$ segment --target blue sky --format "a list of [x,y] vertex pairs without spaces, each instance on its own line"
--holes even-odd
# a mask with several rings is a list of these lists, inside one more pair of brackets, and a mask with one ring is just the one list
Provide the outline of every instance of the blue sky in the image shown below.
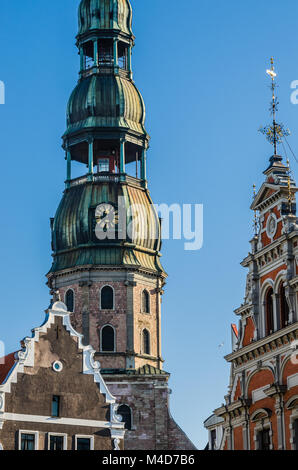
[[[248,2],[212,0],[133,0],[136,43],[133,56],[134,77],[147,105],[147,128],[152,138],[148,159],[149,188],[155,203],[204,203],[204,246],[199,252],[186,252],[182,241],[166,241],[163,245],[163,264],[169,276],[163,303],[163,355],[166,360],[165,369],[171,372],[171,406],[173,415],[199,448],[206,445],[207,436],[202,423],[224,400],[228,385],[229,368],[222,357],[230,351],[230,324],[238,320],[232,312],[243,301],[246,272],[239,264],[249,250],[248,240],[252,237],[252,214],[249,209],[253,182],[259,187],[272,149],[257,129],[269,121],[270,82],[264,73],[273,54],[279,76],[279,118],[292,130],[291,145],[298,155],[298,107],[290,103],[291,82],[298,79],[298,5],[296,0],[252,0]],[[51,265],[49,218],[54,215],[63,191],[65,164],[60,138],[64,131],[66,103],[76,83],[79,61],[75,45],[78,0],[26,0],[26,2],[2,2],[0,22],[0,79],[6,83],[6,104],[0,107],[0,143],[1,165],[0,203],[2,222],[0,236],[1,340],[5,342],[7,353],[18,347],[18,341],[42,322],[49,300],[45,276]],[[297,163],[292,159],[293,174],[297,174]]]

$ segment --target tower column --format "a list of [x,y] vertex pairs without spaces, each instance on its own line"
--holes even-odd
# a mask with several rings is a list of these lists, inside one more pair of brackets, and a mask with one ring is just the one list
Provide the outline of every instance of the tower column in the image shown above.
[[143,180],[143,184],[145,188],[147,184],[147,179],[146,162],[147,158],[146,153],[146,149],[144,148],[142,149],[141,166],[141,179]]
[[118,67],[118,41],[115,37],[113,42],[114,54],[114,67]]
[[67,190],[70,186],[71,176],[71,153],[68,149],[66,153],[67,167],[67,171],[66,186]]
[[120,142],[120,173],[122,176],[125,172],[125,139],[121,139]]
[[91,139],[88,141],[89,149],[88,157],[89,155],[88,162],[88,169],[89,167],[88,174],[88,181],[92,181],[93,179],[93,168],[94,150],[94,140],[92,139]]
[[94,66],[98,66],[99,63],[98,58],[98,41],[96,38],[94,41]]
[[132,71],[132,49],[130,45],[127,50],[127,67],[129,72],[131,73]]

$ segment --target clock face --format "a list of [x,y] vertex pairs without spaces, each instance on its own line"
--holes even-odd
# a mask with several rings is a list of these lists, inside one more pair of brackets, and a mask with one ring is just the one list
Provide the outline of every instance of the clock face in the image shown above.
[[273,238],[276,233],[277,229],[277,220],[275,215],[273,214],[271,214],[268,219],[266,227],[267,234],[269,238]]
[[114,231],[118,223],[118,212],[113,205],[106,203],[98,205],[95,211],[96,233],[99,232],[105,233],[109,232]]

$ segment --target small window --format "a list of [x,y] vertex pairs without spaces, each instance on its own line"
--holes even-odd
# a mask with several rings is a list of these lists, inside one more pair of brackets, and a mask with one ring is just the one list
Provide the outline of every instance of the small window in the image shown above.
[[149,294],[145,289],[142,293],[142,312],[145,313],[150,313],[150,298]]
[[261,431],[260,431],[258,436],[259,438],[259,450],[270,450],[270,429],[268,428],[269,429],[264,429]]
[[285,289],[282,282],[279,290],[280,306],[280,327],[283,328],[288,325],[289,317],[289,308],[285,293]]
[[216,450],[216,431],[215,429],[211,431],[211,450]]
[[113,288],[109,286],[106,286],[102,288],[101,293],[101,309],[104,310],[113,310],[114,308],[114,293]]
[[30,451],[35,450],[35,434],[23,433],[21,435],[21,450],[28,450]]
[[113,327],[112,327],[108,325],[104,327],[103,328],[101,334],[101,351],[104,352],[114,352],[115,350],[115,333]]
[[99,159],[98,162],[98,172],[100,173],[105,172],[109,172],[110,167],[109,166],[109,159]]
[[131,430],[132,426],[132,420],[131,409],[126,405],[120,405],[117,410],[117,414],[121,416],[122,417],[122,421],[125,425],[125,429],[127,430]]
[[65,299],[65,303],[67,307],[68,312],[74,313],[74,293],[72,289],[70,289],[66,292]]
[[273,290],[274,289],[270,288],[267,293],[266,296],[266,335],[269,335],[273,333],[274,327],[273,305]]
[[59,417],[60,415],[60,397],[58,396],[53,396],[52,401],[52,417]]
[[88,437],[76,437],[76,450],[82,451],[86,451],[93,450],[92,438]]
[[56,435],[51,435],[50,437],[49,450],[54,451],[59,451],[64,450],[64,436]]
[[143,329],[143,353],[149,355],[150,355],[150,335],[149,331],[145,329],[144,331]]

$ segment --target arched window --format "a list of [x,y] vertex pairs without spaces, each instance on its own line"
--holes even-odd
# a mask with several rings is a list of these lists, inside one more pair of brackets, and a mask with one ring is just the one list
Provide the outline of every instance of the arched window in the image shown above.
[[273,289],[271,288],[267,291],[265,304],[266,314],[266,335],[270,335],[273,331],[274,329],[274,325],[273,306]]
[[101,303],[100,301],[101,309],[104,310],[113,310],[114,308],[114,293],[113,288],[109,286],[106,286],[101,289]]
[[104,352],[114,352],[115,350],[115,334],[114,330],[112,326],[106,325],[108,326],[103,327],[101,331],[101,351]]
[[148,330],[144,329],[142,334],[143,352],[145,354],[150,355],[150,334]]
[[283,282],[281,282],[279,290],[280,308],[280,327],[283,328],[288,325],[289,315],[289,308],[286,297],[285,293],[285,289],[283,285]]
[[145,289],[142,293],[142,312],[145,313],[150,313],[150,298],[149,294]]
[[74,291],[72,289],[68,289],[65,295],[65,303],[67,307],[68,312],[74,312]]
[[125,425],[125,429],[127,430],[131,430],[132,428],[132,415],[130,407],[126,405],[120,405],[117,410],[117,414],[121,416],[122,417],[122,421]]

